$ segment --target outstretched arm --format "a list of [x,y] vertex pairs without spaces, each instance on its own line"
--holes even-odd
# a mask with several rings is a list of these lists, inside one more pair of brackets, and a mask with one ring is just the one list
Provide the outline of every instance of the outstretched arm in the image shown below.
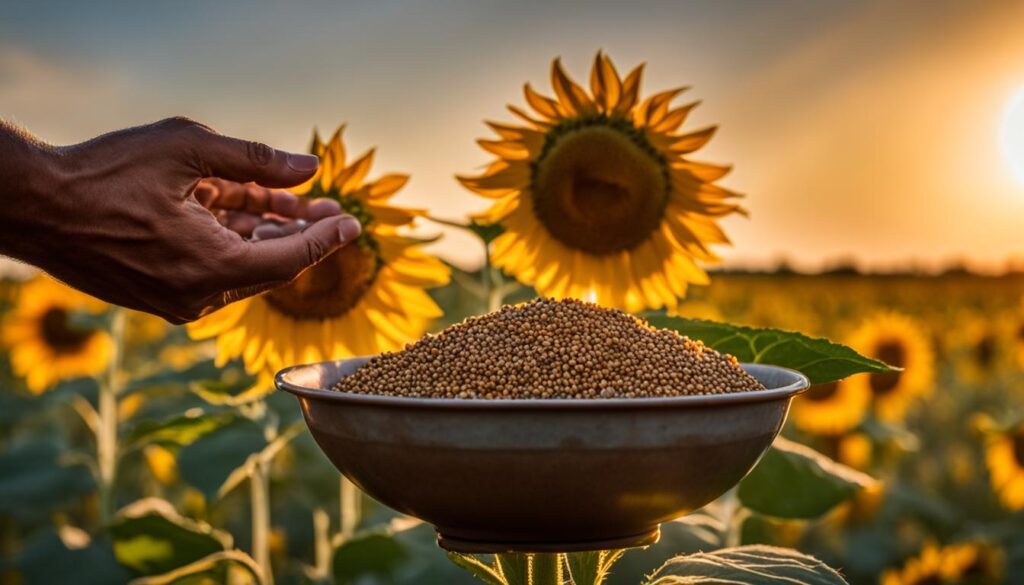
[[358,220],[341,214],[337,203],[325,200],[308,202],[278,189],[300,184],[315,174],[319,162],[316,156],[283,152],[263,144],[226,137],[201,124],[180,117],[116,132],[71,147],[53,147],[0,120],[0,253],[37,266],[70,285],[109,302],[156,314],[176,324],[193,320],[226,304],[285,283],[360,234]]

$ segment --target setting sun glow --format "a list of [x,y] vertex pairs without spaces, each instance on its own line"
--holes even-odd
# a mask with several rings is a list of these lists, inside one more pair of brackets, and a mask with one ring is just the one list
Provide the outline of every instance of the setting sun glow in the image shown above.
[[1002,147],[1017,180],[1024,184],[1024,87],[1015,94],[1006,107],[1001,125],[1000,138]]

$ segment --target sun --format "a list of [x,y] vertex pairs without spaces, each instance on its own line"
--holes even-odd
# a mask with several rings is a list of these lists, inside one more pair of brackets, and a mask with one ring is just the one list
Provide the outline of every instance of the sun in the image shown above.
[[1005,107],[1000,128],[1000,140],[1003,152],[1007,159],[1015,178],[1024,185],[1024,88],[1020,88]]

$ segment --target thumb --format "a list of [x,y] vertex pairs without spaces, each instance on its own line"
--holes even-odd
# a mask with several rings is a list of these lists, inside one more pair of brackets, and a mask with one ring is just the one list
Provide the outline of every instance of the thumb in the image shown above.
[[250,250],[243,261],[236,264],[238,277],[234,280],[239,288],[245,290],[245,296],[259,293],[292,280],[308,268],[316,264],[342,246],[354,242],[362,230],[357,219],[349,215],[342,215],[323,219],[311,225],[302,232],[278,238],[248,243]]
[[193,134],[193,147],[201,160],[204,177],[217,177],[241,183],[254,182],[266,187],[283,188],[294,186],[304,182],[314,175],[319,165],[319,159],[316,155],[292,153],[275,149],[263,143],[224,136],[208,128],[203,127]]

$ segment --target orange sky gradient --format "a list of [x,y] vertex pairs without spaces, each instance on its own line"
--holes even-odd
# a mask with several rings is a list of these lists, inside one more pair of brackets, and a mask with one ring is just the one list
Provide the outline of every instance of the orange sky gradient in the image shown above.
[[[409,172],[414,178],[397,200],[452,219],[488,204],[459,187],[452,175],[473,172],[490,158],[473,143],[488,134],[481,119],[512,120],[503,104],[520,102],[523,81],[547,91],[549,60],[559,54],[574,77],[586,79],[595,50],[604,48],[622,71],[647,60],[646,92],[690,84],[687,97],[703,100],[689,127],[719,123],[719,133],[698,158],[736,165],[722,184],[746,194],[750,219],[731,218],[723,223],[735,246],[720,250],[728,265],[769,266],[784,257],[801,269],[814,270],[838,258],[853,258],[865,268],[886,269],[914,263],[935,268],[962,258],[979,270],[1000,270],[1009,258],[1024,258],[1024,186],[1014,175],[999,142],[1000,123],[1009,100],[1024,87],[1024,2],[651,2],[629,8],[610,2],[521,3],[429,2],[246,8],[234,1],[211,6],[187,2],[151,15],[125,4],[108,11],[59,3],[0,8],[0,115],[23,124],[49,142],[69,144],[115,128],[185,114],[228,133],[292,149],[305,148],[313,125],[326,132],[347,121],[350,153],[378,145],[375,173]],[[474,266],[482,255],[466,235],[448,233],[433,249],[459,265]],[[422,234],[439,231],[424,221]]]

